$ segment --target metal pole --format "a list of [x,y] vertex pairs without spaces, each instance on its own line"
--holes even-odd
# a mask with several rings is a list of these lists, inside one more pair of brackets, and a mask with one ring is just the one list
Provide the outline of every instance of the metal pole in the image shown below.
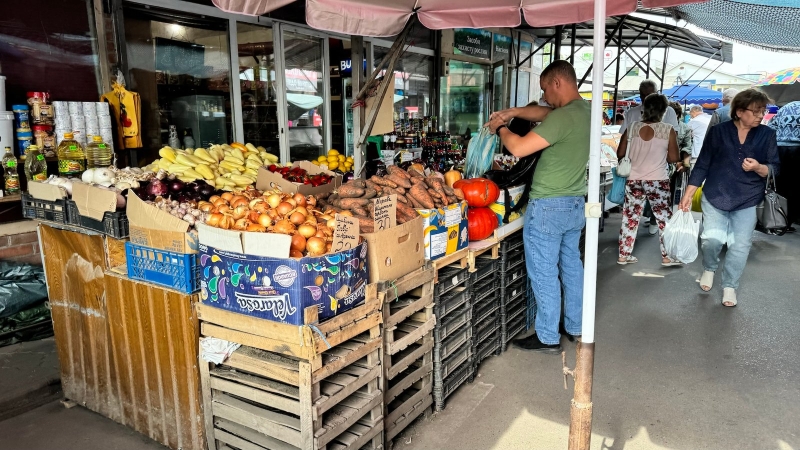
[[[586,218],[585,261],[581,342],[577,347],[577,362],[576,366],[574,396],[571,403],[570,414],[569,450],[588,450],[590,446],[592,425],[592,395],[594,352],[598,238],[600,220],[604,211],[600,202],[600,153],[603,103],[595,100],[591,104],[589,177],[588,182],[588,201],[586,205]],[[593,55],[594,63],[593,80],[603,80],[603,55],[605,45],[602,44],[605,30],[606,0],[595,0],[594,5],[594,48]],[[603,84],[602,81],[592,83],[592,99],[602,99]]]
[[[517,63],[515,69],[515,81],[514,103],[514,107],[517,107],[517,100],[518,96],[517,93],[519,90],[519,75],[521,64],[519,63],[519,59],[521,55],[521,39],[522,35],[521,32],[517,32],[518,41],[516,59]],[[512,37],[512,47],[513,45],[513,30],[511,31]]]
[[561,60],[562,36],[564,27],[561,25],[555,26],[555,38],[554,55],[553,60]]
[[[351,103],[357,100],[356,96],[363,86],[364,76],[363,62],[365,54],[363,37],[352,35],[351,40]],[[363,129],[365,124],[365,108],[356,107],[352,109],[353,119],[353,129],[352,134],[354,147],[353,151],[354,167],[361,168],[366,162],[366,145],[358,145],[355,141],[356,137],[361,135]],[[367,70],[371,72],[372,68],[368,66]],[[343,92],[343,97],[347,93]]]
[[619,39],[617,43],[618,54],[616,59],[616,63],[615,80],[613,101],[614,115],[613,113],[614,120],[614,124],[616,124],[617,106],[620,77],[621,56],[622,54],[621,48],[622,36],[622,29],[619,29],[618,35]]
[[651,60],[652,42],[652,35],[648,33],[647,37],[648,41],[648,48],[646,66],[646,78],[649,79],[650,77],[650,64]]
[[572,24],[571,27],[571,36],[570,40],[571,48],[571,53],[569,59],[570,64],[574,66],[575,49],[576,37],[576,24]]
[[661,78],[661,83],[660,92],[663,92],[663,90],[665,79],[665,75],[667,63],[669,49],[668,45],[664,50],[664,57],[662,65]]

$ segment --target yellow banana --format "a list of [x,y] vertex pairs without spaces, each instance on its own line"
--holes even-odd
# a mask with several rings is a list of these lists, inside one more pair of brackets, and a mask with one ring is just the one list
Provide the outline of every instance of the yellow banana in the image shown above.
[[193,156],[197,158],[201,159],[208,163],[217,163],[218,161],[212,156],[208,153],[208,151],[202,148],[197,148],[199,149],[195,149]]
[[258,146],[256,147],[259,153],[266,152],[266,148],[265,148],[262,146]]
[[187,183],[193,182],[197,179],[191,177],[183,176],[178,176],[180,177],[176,177],[180,180]]
[[170,147],[166,146],[159,150],[159,154],[162,158],[166,158],[169,161],[173,163],[175,162],[176,156],[175,151]]
[[162,158],[156,161],[156,162],[158,169],[162,169],[167,170],[172,163],[166,158]]
[[214,183],[218,186],[235,186],[235,182],[229,179],[222,177],[217,177]]
[[201,174],[204,179],[214,179],[215,177],[214,173],[212,171],[207,165],[203,164],[198,164],[194,169],[196,172]]
[[253,169],[257,169],[263,166],[263,163],[257,162],[253,160],[247,160],[245,166],[246,168]]
[[170,164],[167,170],[169,172],[175,174],[182,174],[186,172],[188,170],[192,168],[190,167],[185,165],[179,164],[175,163],[177,164]]

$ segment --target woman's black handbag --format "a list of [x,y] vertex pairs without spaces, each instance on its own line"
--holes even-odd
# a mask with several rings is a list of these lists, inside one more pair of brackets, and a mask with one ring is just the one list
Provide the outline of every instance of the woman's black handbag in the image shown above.
[[786,233],[790,225],[787,218],[788,212],[788,203],[785,197],[777,195],[774,176],[770,170],[767,176],[765,195],[764,200],[757,206],[756,211],[758,223],[761,228],[767,230],[773,234],[782,235]]
[[520,211],[528,202],[529,194],[531,188],[533,175],[537,164],[541,155],[544,150],[522,158],[509,170],[491,170],[485,173],[484,177],[496,183],[499,188],[503,190],[506,201],[510,203],[510,197],[509,188],[525,184],[525,187],[521,197],[513,207],[506,207],[503,223],[509,223],[509,217],[511,213]]

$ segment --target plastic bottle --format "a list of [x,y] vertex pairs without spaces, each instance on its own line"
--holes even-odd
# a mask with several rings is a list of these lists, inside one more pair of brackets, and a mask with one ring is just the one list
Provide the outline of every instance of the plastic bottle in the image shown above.
[[86,148],[86,168],[108,168],[112,163],[112,159],[113,155],[109,146],[103,142],[101,136],[95,135],[91,143],[88,144]]
[[17,160],[10,147],[5,147],[5,153],[0,161],[2,165],[4,172],[5,183],[4,184],[5,194],[8,195],[18,194],[20,191],[20,183],[17,164]]
[[47,165],[44,156],[38,146],[32,145],[27,148],[24,168],[26,177],[28,181],[45,181],[47,178]]
[[63,177],[74,177],[79,178],[85,169],[86,162],[85,157],[84,150],[80,143],[75,140],[73,133],[65,133],[64,138],[58,146],[57,152],[58,156],[58,165],[59,175]]

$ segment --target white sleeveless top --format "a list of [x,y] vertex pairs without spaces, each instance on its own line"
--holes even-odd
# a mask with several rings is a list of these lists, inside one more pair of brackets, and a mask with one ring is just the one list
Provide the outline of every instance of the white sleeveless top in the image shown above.
[[[662,122],[649,124],[641,122],[635,122],[628,130],[630,138],[627,151],[631,161],[631,172],[628,180],[664,180],[669,179],[668,170],[667,156],[670,133],[673,129],[672,125]],[[643,140],[639,134],[642,127],[649,127],[653,129],[654,135],[652,139],[648,141]]]

